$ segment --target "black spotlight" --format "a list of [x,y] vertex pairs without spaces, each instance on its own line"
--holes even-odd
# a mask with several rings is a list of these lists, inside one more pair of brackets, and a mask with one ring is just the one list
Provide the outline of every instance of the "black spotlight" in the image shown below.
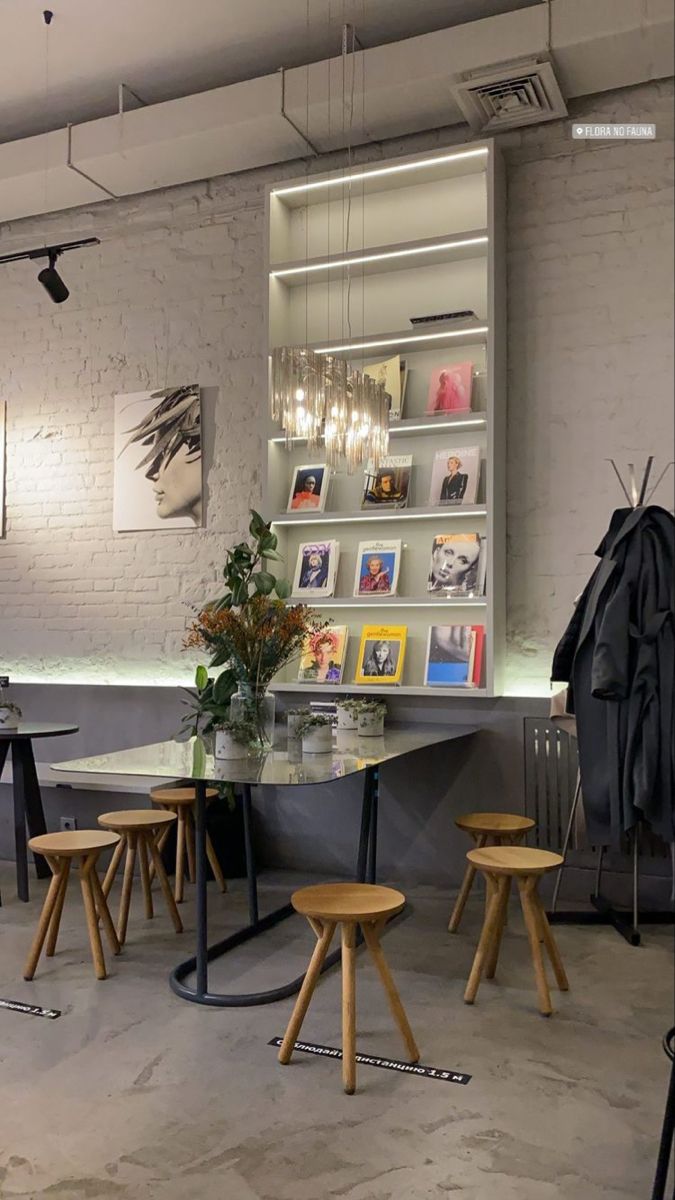
[[38,280],[43,286],[54,303],[60,304],[69,298],[69,290],[56,270],[55,265],[57,255],[53,253],[49,253],[49,266],[40,271],[38,275]]

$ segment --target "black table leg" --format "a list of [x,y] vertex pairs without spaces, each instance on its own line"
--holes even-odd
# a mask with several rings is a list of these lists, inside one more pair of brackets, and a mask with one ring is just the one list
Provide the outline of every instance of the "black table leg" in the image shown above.
[[[23,739],[16,744],[24,764],[25,805],[28,833],[31,838],[46,834],[47,830],[41,794],[31,741]],[[38,854],[34,855],[36,871],[38,878],[51,878],[51,871],[44,857]]]
[[17,893],[20,900],[28,903],[29,897],[26,822],[24,763],[18,750],[19,742],[12,742],[13,776],[13,804],[15,855],[16,863]]
[[[197,947],[195,956],[178,965],[170,976],[170,987],[180,998],[203,1005],[218,1007],[243,1007],[263,1005],[287,998],[299,992],[305,973],[281,987],[251,994],[224,994],[208,992],[207,964],[247,941],[260,935],[294,914],[293,906],[289,903],[260,918],[258,908],[257,876],[252,834],[252,814],[251,787],[245,786],[243,796],[244,834],[246,851],[249,924],[216,944],[207,948],[206,904],[205,830],[205,784],[197,783],[196,828]],[[376,869],[377,823],[377,806],[379,775],[377,768],[368,767],[365,774],[356,875],[357,880],[374,882]],[[340,961],[341,952],[339,948],[326,957],[322,973]],[[189,987],[184,980],[196,972],[196,987]]]
[[[1,779],[9,749],[9,744],[8,740],[4,739],[0,741],[0,779]],[[2,906],[2,899],[0,893],[0,906]]]

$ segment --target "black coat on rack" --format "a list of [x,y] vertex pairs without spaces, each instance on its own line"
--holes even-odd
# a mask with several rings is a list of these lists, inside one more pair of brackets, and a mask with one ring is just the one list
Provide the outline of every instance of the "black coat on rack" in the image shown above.
[[675,840],[674,798],[675,794],[675,628],[673,610],[673,588],[675,557],[675,521],[667,510],[655,505],[617,510],[596,554],[601,559],[586,587],[553,657],[552,680],[568,683],[568,711],[576,713],[582,790],[590,840],[598,844],[618,843],[622,833],[633,828],[641,819],[669,843]]

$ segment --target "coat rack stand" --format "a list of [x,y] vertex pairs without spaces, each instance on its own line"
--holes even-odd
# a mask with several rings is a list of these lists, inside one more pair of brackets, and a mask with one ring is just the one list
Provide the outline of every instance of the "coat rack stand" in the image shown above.
[[[594,891],[590,897],[591,910],[557,912],[557,905],[566,861],[558,872],[548,919],[551,924],[612,925],[631,946],[639,946],[641,942],[640,924],[675,924],[675,846],[671,845],[671,867],[672,873],[671,908],[667,910],[639,910],[639,865],[642,822],[638,822],[627,834],[631,844],[632,870],[632,910],[618,909],[600,892],[606,846],[599,847]],[[649,455],[638,487],[634,464],[628,463],[629,478],[626,485],[614,459],[609,460],[629,505],[634,509],[648,502],[674,462],[668,462],[647,496],[647,489],[655,456]],[[581,776],[578,772],[574,796],[563,842],[562,855],[566,859],[577,812],[582,797]]]

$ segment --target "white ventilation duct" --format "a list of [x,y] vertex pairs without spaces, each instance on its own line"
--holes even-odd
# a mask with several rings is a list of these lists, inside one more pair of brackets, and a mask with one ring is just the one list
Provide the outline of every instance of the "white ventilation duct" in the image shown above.
[[465,118],[475,133],[483,135],[493,135],[505,130],[562,118],[567,115],[567,109],[551,63],[547,61],[520,60],[514,63],[506,63],[488,73],[472,73],[464,83],[454,86],[453,94]]
[[[72,131],[72,163],[118,197],[288,160],[308,153],[307,143],[281,112],[281,75],[275,74],[78,125]],[[496,46],[503,62],[526,59],[539,64],[546,57],[548,38],[547,5],[542,5],[364,51],[357,55],[356,80],[366,68],[366,130],[356,129],[354,143],[462,123],[463,115],[453,90],[471,74],[493,70]],[[673,0],[552,0],[553,61],[563,94],[569,98],[669,76],[672,72]],[[104,200],[107,194],[68,166],[68,134],[66,130],[0,145],[0,222]],[[334,118],[342,87],[342,67],[339,58],[285,73],[285,110],[299,130],[307,125],[307,90],[309,82],[309,134],[321,152],[346,145],[342,124]],[[328,96],[332,96],[332,129],[329,135]]]

